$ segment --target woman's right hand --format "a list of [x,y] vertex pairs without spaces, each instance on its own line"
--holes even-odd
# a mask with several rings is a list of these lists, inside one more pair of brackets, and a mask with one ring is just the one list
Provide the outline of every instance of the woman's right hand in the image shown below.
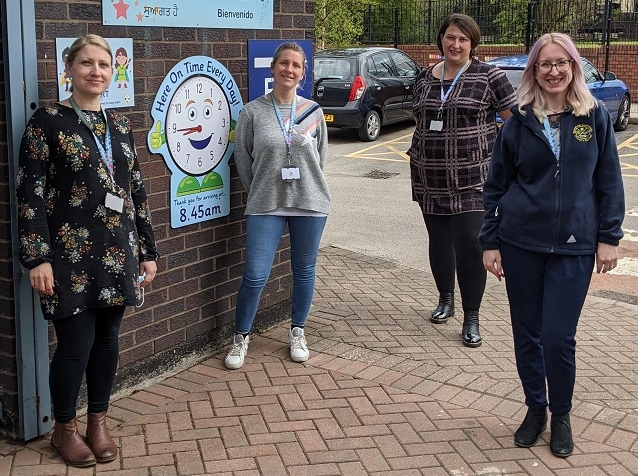
[[34,290],[46,295],[54,295],[54,280],[51,262],[45,262],[32,269],[29,272],[30,283]]
[[485,250],[483,253],[483,264],[485,269],[492,274],[497,277],[500,282],[504,275],[502,266],[501,255],[499,250]]

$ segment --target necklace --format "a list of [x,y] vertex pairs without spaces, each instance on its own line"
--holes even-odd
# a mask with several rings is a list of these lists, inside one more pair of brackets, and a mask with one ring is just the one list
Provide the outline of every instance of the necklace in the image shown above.
[[566,110],[566,106],[562,106],[561,108],[554,110],[555,109],[545,108],[545,112],[546,111],[552,114],[559,114],[565,111]]

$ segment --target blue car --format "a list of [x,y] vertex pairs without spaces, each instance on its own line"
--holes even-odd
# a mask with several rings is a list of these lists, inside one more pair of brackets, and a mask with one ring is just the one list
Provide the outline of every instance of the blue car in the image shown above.
[[[611,72],[600,73],[598,69],[587,59],[581,58],[587,85],[593,95],[607,107],[614,125],[614,131],[623,131],[627,129],[630,117],[630,91],[624,82],[616,78],[615,74]],[[513,86],[517,88],[520,84],[523,71],[527,64],[527,55],[515,55],[495,58],[485,62],[497,66],[505,72]]]

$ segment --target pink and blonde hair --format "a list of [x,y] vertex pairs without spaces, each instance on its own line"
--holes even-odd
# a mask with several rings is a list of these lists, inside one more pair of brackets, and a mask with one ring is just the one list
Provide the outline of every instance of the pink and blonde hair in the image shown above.
[[576,116],[587,116],[591,110],[597,107],[597,103],[586,85],[585,77],[580,55],[571,38],[567,34],[554,32],[542,35],[534,44],[529,54],[527,65],[522,76],[521,83],[516,93],[519,111],[523,114],[522,106],[531,105],[535,116],[541,121],[546,104],[542,89],[536,80],[536,65],[542,48],[551,43],[557,44],[564,48],[571,60],[572,80],[567,88],[566,104]]

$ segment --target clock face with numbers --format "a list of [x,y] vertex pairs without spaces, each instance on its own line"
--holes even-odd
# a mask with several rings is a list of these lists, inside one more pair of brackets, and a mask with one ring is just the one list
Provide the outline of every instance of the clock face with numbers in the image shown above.
[[231,111],[227,97],[217,82],[208,76],[193,76],[183,81],[177,88],[171,98],[166,113],[165,133],[167,146],[174,162],[184,173],[194,176],[206,174],[215,168],[223,158],[229,145],[229,137],[231,130]]

